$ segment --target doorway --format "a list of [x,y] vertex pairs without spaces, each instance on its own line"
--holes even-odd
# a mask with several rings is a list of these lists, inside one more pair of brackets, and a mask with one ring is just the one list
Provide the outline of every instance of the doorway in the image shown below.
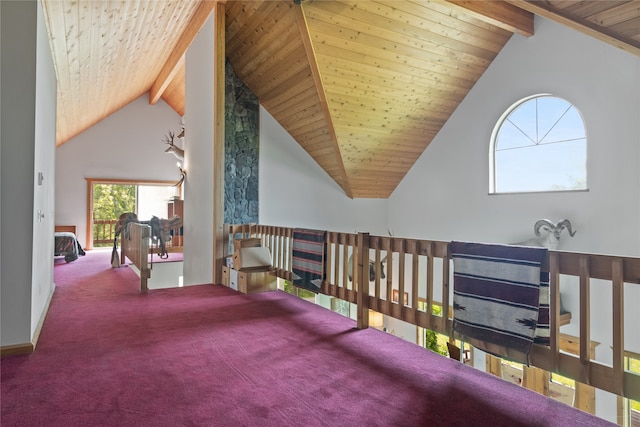
[[97,247],[112,247],[115,231],[115,224],[122,213],[133,212],[142,220],[147,220],[154,216],[161,218],[168,218],[168,207],[170,203],[180,198],[181,188],[172,182],[158,181],[110,180],[87,178],[88,185],[87,230],[87,238],[86,247],[90,249]]

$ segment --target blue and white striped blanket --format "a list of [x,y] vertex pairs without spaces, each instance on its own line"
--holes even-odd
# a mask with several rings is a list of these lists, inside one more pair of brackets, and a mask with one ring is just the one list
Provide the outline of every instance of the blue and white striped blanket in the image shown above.
[[321,231],[304,229],[295,229],[293,234],[292,281],[294,285],[319,293],[324,276],[325,231]]
[[528,355],[533,342],[549,345],[549,286],[548,273],[541,272],[541,265],[546,256],[547,248],[461,242],[451,242],[450,250],[454,265],[454,314],[453,329],[457,336],[475,347],[492,354],[528,364]]

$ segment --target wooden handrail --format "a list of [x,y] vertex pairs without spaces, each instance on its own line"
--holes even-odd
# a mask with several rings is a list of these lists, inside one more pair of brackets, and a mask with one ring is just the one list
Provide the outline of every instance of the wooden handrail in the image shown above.
[[[534,344],[530,356],[531,365],[624,397],[640,401],[640,375],[624,371],[624,284],[640,285],[640,258],[569,252],[550,250],[542,268],[550,273],[550,326],[551,342],[549,347]],[[452,310],[443,310],[440,316],[431,311],[434,304],[450,307],[450,281],[452,264],[448,242],[336,232],[328,231],[326,241],[325,280],[321,287],[321,293],[342,299],[358,305],[358,327],[367,327],[369,309],[451,337]],[[612,338],[613,364],[607,365],[591,359],[590,352],[590,290],[591,286],[610,286],[613,300]],[[291,276],[291,251],[294,228],[253,225],[227,225],[230,238],[241,232],[247,237],[260,237],[264,245],[270,248],[277,277],[289,280]],[[580,309],[578,321],[580,333],[580,353],[576,356],[560,351],[560,277],[571,276],[578,280],[575,291],[579,293]],[[371,255],[376,271],[373,283],[368,282],[369,270],[367,255]],[[389,261],[386,265],[385,279],[381,279],[380,260],[386,256]],[[347,271],[353,272],[353,281],[349,280]],[[392,297],[395,291],[399,297],[395,301]],[[359,289],[366,290],[360,296]],[[350,257],[352,264],[349,271]]]
[[[113,244],[115,236],[115,226],[119,220],[116,219],[93,219],[93,245],[95,246],[99,244]],[[183,235],[180,232],[181,227],[176,227],[172,229],[173,233],[173,238],[169,241],[165,242],[165,248],[167,253],[176,252],[183,252]],[[150,254],[160,250],[157,248],[149,247]]]
[[115,226],[117,222],[117,219],[93,219],[93,245],[109,243],[113,243],[115,235]]

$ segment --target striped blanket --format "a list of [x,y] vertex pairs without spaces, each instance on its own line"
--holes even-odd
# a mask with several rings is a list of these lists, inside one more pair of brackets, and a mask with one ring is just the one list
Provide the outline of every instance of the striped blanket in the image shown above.
[[320,289],[324,276],[325,238],[326,232],[322,231],[303,229],[295,229],[293,235],[292,281],[294,285],[318,293]]
[[453,329],[459,338],[486,352],[522,363],[528,363],[528,357],[532,342],[549,345],[549,274],[541,271],[541,265],[546,256],[547,249],[517,246],[460,242],[451,242],[450,250],[454,265],[454,312]]

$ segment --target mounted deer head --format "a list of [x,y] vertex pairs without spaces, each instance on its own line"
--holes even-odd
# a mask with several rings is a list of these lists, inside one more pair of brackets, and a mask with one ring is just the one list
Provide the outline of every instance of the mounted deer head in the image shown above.
[[[168,135],[165,135],[164,142],[170,146],[164,151],[173,154],[179,161],[184,162],[184,150],[175,145],[174,141],[175,135],[173,132],[169,131]],[[184,127],[183,129],[179,137],[184,136]]]

